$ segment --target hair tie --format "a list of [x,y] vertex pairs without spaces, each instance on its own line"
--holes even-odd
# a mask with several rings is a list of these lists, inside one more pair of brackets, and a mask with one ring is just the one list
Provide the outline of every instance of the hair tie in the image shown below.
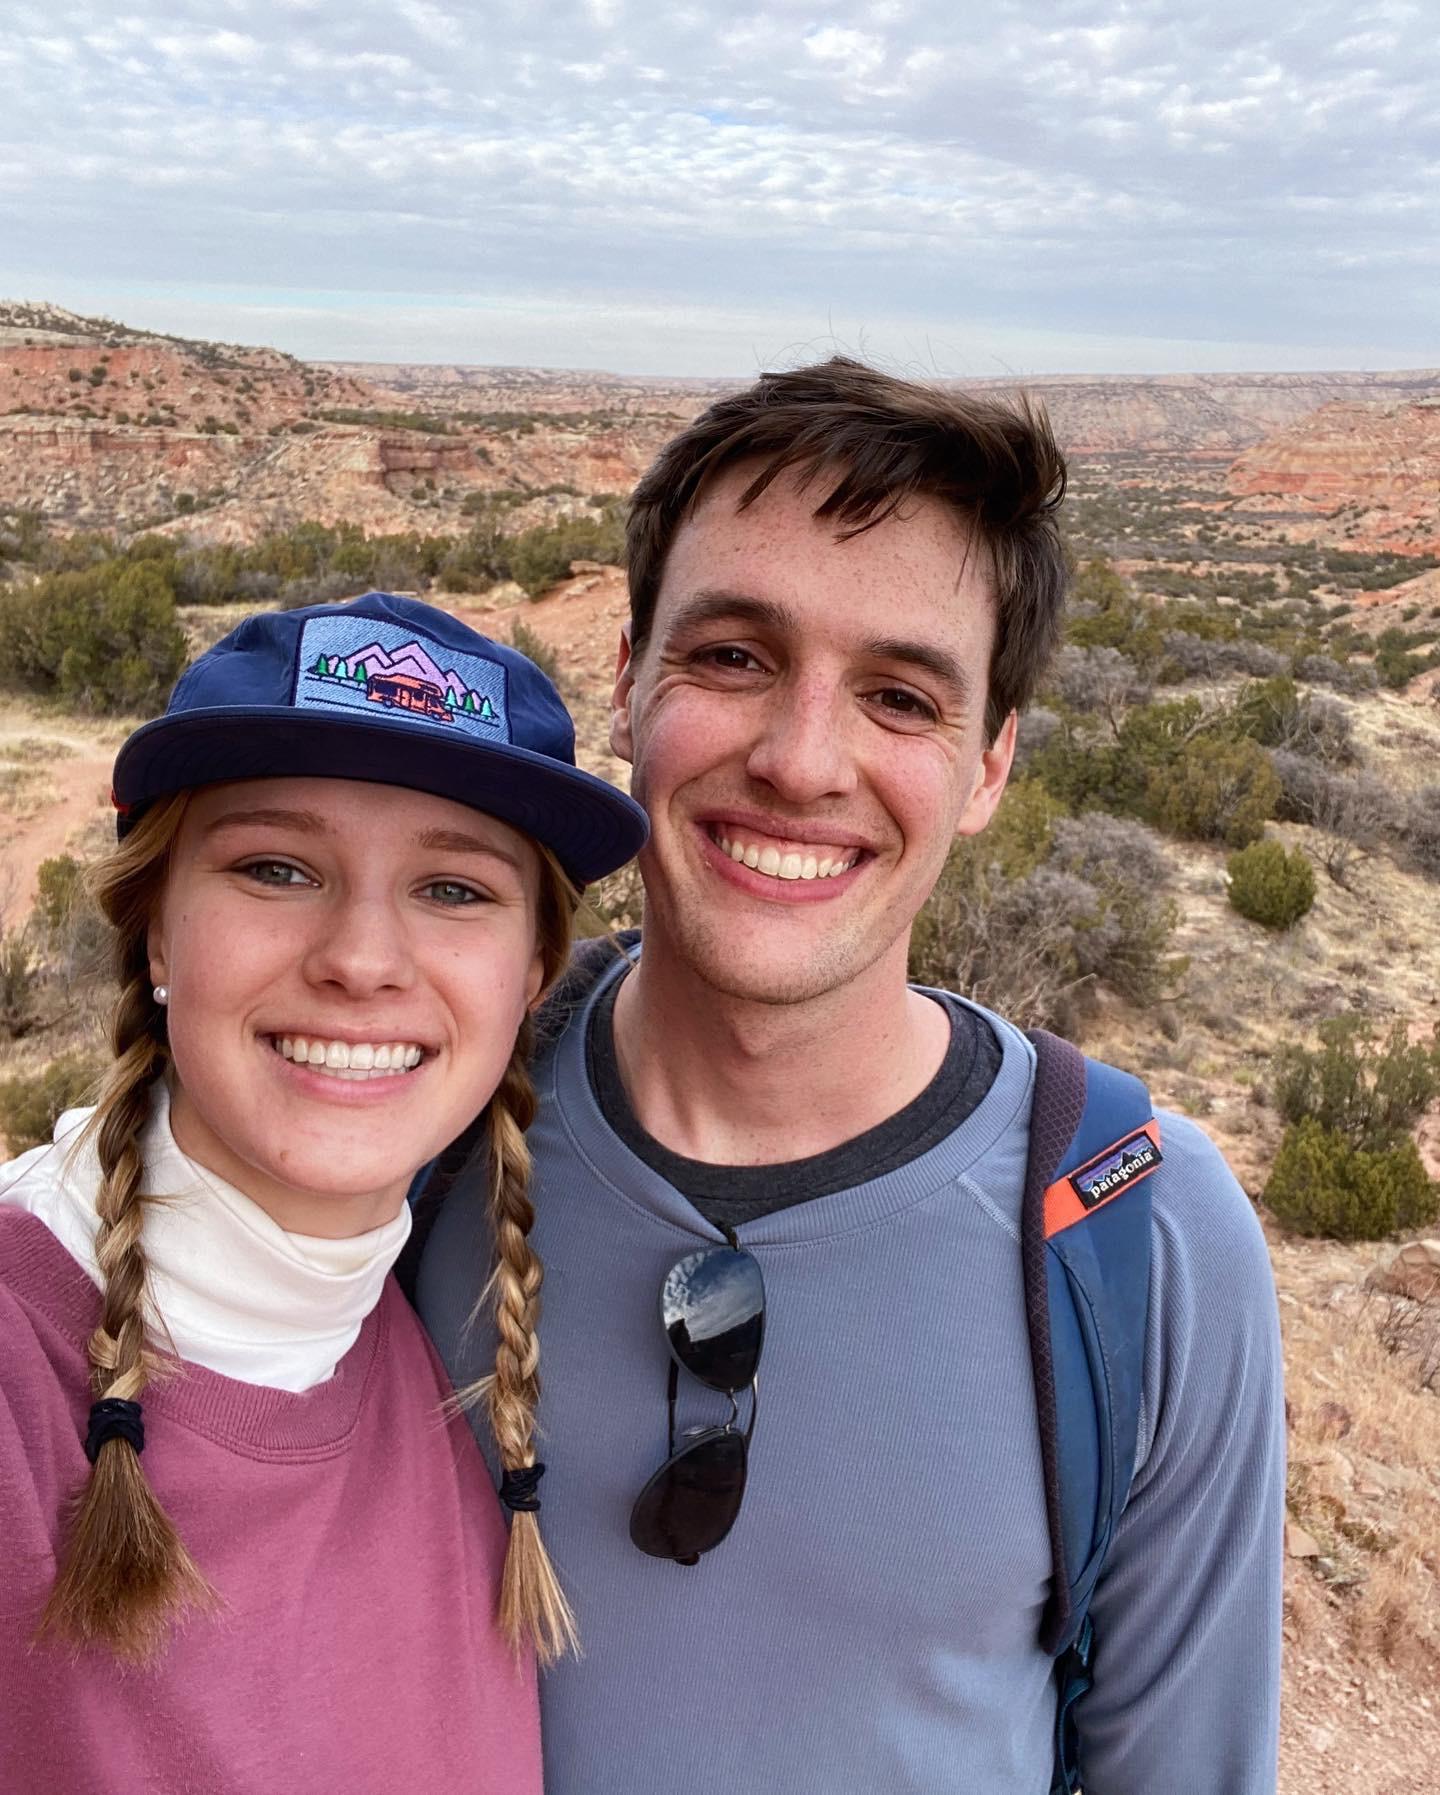
[[541,1505],[538,1494],[538,1486],[547,1466],[542,1461],[527,1467],[504,1471],[499,1490],[500,1501],[512,1512],[534,1513],[540,1511]]
[[111,1438],[125,1439],[137,1454],[144,1450],[145,1439],[141,1402],[117,1398],[107,1398],[96,1401],[90,1408],[88,1431],[83,1445],[87,1458],[93,1466],[101,1449]]

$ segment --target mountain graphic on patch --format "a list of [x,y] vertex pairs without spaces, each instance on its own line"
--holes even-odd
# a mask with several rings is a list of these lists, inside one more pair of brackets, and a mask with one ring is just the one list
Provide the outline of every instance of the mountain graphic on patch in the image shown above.
[[373,619],[332,615],[310,619],[302,631],[298,648],[293,702],[297,707],[358,712],[371,718],[453,729],[490,741],[510,742],[504,666],[498,662],[450,650],[399,625]]

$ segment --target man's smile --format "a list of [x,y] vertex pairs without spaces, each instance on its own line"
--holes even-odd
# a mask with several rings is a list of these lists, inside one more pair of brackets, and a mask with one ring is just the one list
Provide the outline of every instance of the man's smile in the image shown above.
[[747,826],[710,824],[706,828],[711,840],[733,861],[768,877],[789,881],[807,881],[839,877],[856,865],[861,857],[861,850],[839,844],[803,841],[761,833]]

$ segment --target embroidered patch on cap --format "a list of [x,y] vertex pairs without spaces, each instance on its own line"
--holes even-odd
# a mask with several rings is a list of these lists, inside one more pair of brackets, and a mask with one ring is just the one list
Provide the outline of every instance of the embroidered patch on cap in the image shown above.
[[445,649],[433,639],[397,624],[358,616],[332,615],[310,619],[300,636],[293,701],[297,707],[348,711],[374,717],[388,715],[493,742],[511,740],[506,701],[506,674],[502,665],[482,657]]
[[1102,1157],[1069,1176],[1069,1183],[1086,1209],[1092,1209],[1156,1168],[1163,1161],[1159,1145],[1149,1132],[1142,1130],[1108,1151]]

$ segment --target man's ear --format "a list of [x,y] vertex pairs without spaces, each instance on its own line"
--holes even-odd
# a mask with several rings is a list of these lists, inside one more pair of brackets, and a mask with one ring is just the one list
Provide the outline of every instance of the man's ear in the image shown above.
[[634,685],[634,654],[632,646],[631,626],[628,621],[622,628],[618,648],[615,681],[612,696],[612,711],[610,731],[610,743],[612,751],[618,758],[633,764],[633,739],[630,708]]
[[983,751],[976,769],[974,785],[956,827],[956,835],[974,835],[982,831],[990,821],[1003,793],[1013,763],[1018,729],[1018,715],[1012,709],[991,746]]

